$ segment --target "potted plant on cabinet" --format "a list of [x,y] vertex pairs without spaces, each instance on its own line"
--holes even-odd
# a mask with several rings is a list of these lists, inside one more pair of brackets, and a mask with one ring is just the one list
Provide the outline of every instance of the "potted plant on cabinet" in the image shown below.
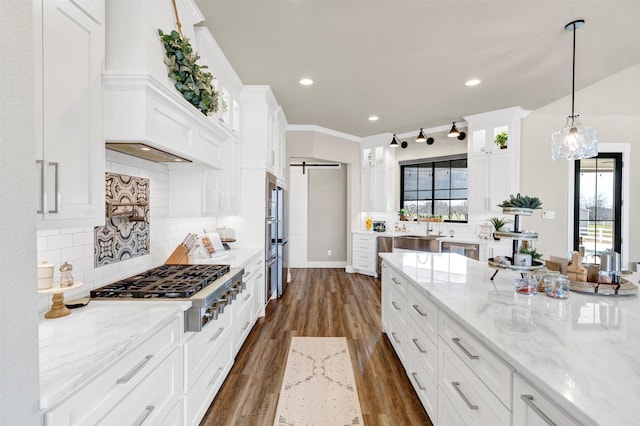
[[495,136],[494,143],[500,147],[500,149],[507,149],[508,135],[506,131],[503,131]]

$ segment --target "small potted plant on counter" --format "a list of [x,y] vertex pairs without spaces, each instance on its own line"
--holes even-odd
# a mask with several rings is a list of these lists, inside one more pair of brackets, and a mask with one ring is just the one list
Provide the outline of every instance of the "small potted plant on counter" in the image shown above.
[[500,204],[498,206],[503,208],[503,213],[506,214],[527,215],[531,215],[534,209],[541,209],[542,203],[539,198],[535,197],[531,197],[526,195],[522,196],[519,192],[516,196],[510,195],[510,198],[505,200]]
[[492,234],[494,239],[499,241],[501,239],[495,236],[495,232],[503,231],[502,230],[502,229],[506,224],[511,223],[512,223],[512,219],[506,218],[493,217],[489,219],[490,222],[493,226],[495,230],[496,231]]
[[420,213],[418,217],[419,222],[428,222],[429,220],[429,215],[424,213]]
[[506,131],[503,131],[495,136],[494,143],[499,146],[500,149],[507,149],[508,135]]
[[406,210],[403,208],[401,208],[398,212],[400,222],[401,221],[405,221],[406,219]]

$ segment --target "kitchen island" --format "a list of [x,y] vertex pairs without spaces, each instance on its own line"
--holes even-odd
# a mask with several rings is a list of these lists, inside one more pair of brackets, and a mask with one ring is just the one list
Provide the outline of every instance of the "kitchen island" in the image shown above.
[[[571,293],[567,300],[552,299],[540,293],[534,296],[515,295],[513,282],[520,274],[502,270],[492,282],[490,278],[494,271],[485,264],[454,254],[424,253],[388,253],[381,256],[393,282],[386,285],[383,270],[383,328],[385,324],[385,294],[396,297],[396,292],[386,293],[386,287],[403,287],[397,284],[406,279],[408,288],[404,297],[408,300],[407,310],[411,311],[413,291],[434,305],[440,319],[434,341],[439,354],[432,383],[437,387],[437,417],[427,409],[434,422],[442,423],[442,402],[452,398],[443,396],[445,369],[449,357],[457,358],[448,347],[462,342],[459,338],[448,339],[446,334],[448,322],[471,336],[468,342],[487,348],[489,356],[495,356],[509,373],[505,381],[509,389],[508,396],[501,394],[503,389],[486,383],[489,376],[498,377],[495,372],[485,376],[485,386],[500,400],[506,411],[504,424],[518,424],[517,407],[522,398],[514,388],[521,379],[536,388],[554,407],[559,408],[579,424],[637,425],[637,403],[640,390],[640,307],[637,296],[613,297]],[[481,412],[468,395],[460,403],[462,407],[470,407],[470,413]],[[477,359],[472,350],[460,356],[472,368]],[[392,301],[389,310],[400,316],[400,302]],[[453,388],[460,396],[465,391],[456,380]],[[392,324],[404,324],[391,318],[386,328],[397,330]],[[401,333],[389,337],[393,344],[403,338]],[[625,277],[637,284],[638,274]],[[409,347],[418,339],[406,338]],[[424,381],[413,387],[428,388]],[[406,320],[410,332],[411,320]],[[425,312],[422,321],[428,322]],[[406,371],[410,377],[411,367]]]

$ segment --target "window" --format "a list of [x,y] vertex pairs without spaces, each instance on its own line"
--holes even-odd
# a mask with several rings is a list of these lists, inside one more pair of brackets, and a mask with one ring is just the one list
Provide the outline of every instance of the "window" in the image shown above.
[[401,171],[400,206],[405,210],[407,215],[411,218],[434,216],[439,216],[448,221],[466,222],[468,218],[468,189],[467,158],[458,156],[429,161],[421,160],[408,163],[401,163]]
[[600,263],[599,255],[607,249],[621,253],[622,167],[622,153],[600,153],[597,157],[575,161],[574,237],[574,250],[582,252],[586,262],[593,263]]

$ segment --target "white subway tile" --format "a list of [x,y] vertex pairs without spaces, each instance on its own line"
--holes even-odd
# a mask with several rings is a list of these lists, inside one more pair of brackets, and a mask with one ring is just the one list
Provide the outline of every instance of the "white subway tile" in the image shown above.
[[92,229],[91,232],[79,232],[74,234],[73,237],[73,245],[75,246],[88,245],[93,245],[94,241],[94,233]]
[[49,236],[47,242],[49,250],[53,250],[58,249],[71,247],[73,244],[73,239],[72,234],[66,234],[64,235],[59,235]]
[[75,228],[66,228],[60,229],[60,235],[71,234],[73,234],[83,232],[83,228],[79,227]]
[[74,270],[77,263],[79,259],[85,258],[84,250],[84,246],[75,246],[67,248],[60,249],[60,258],[64,261],[74,264]]
[[60,230],[58,229],[51,229],[49,230],[41,230],[37,231],[37,236],[40,237],[46,237],[60,234]]
[[37,251],[40,252],[46,251],[48,249],[48,245],[47,244],[48,240],[47,237],[42,237],[38,236],[37,239]]

